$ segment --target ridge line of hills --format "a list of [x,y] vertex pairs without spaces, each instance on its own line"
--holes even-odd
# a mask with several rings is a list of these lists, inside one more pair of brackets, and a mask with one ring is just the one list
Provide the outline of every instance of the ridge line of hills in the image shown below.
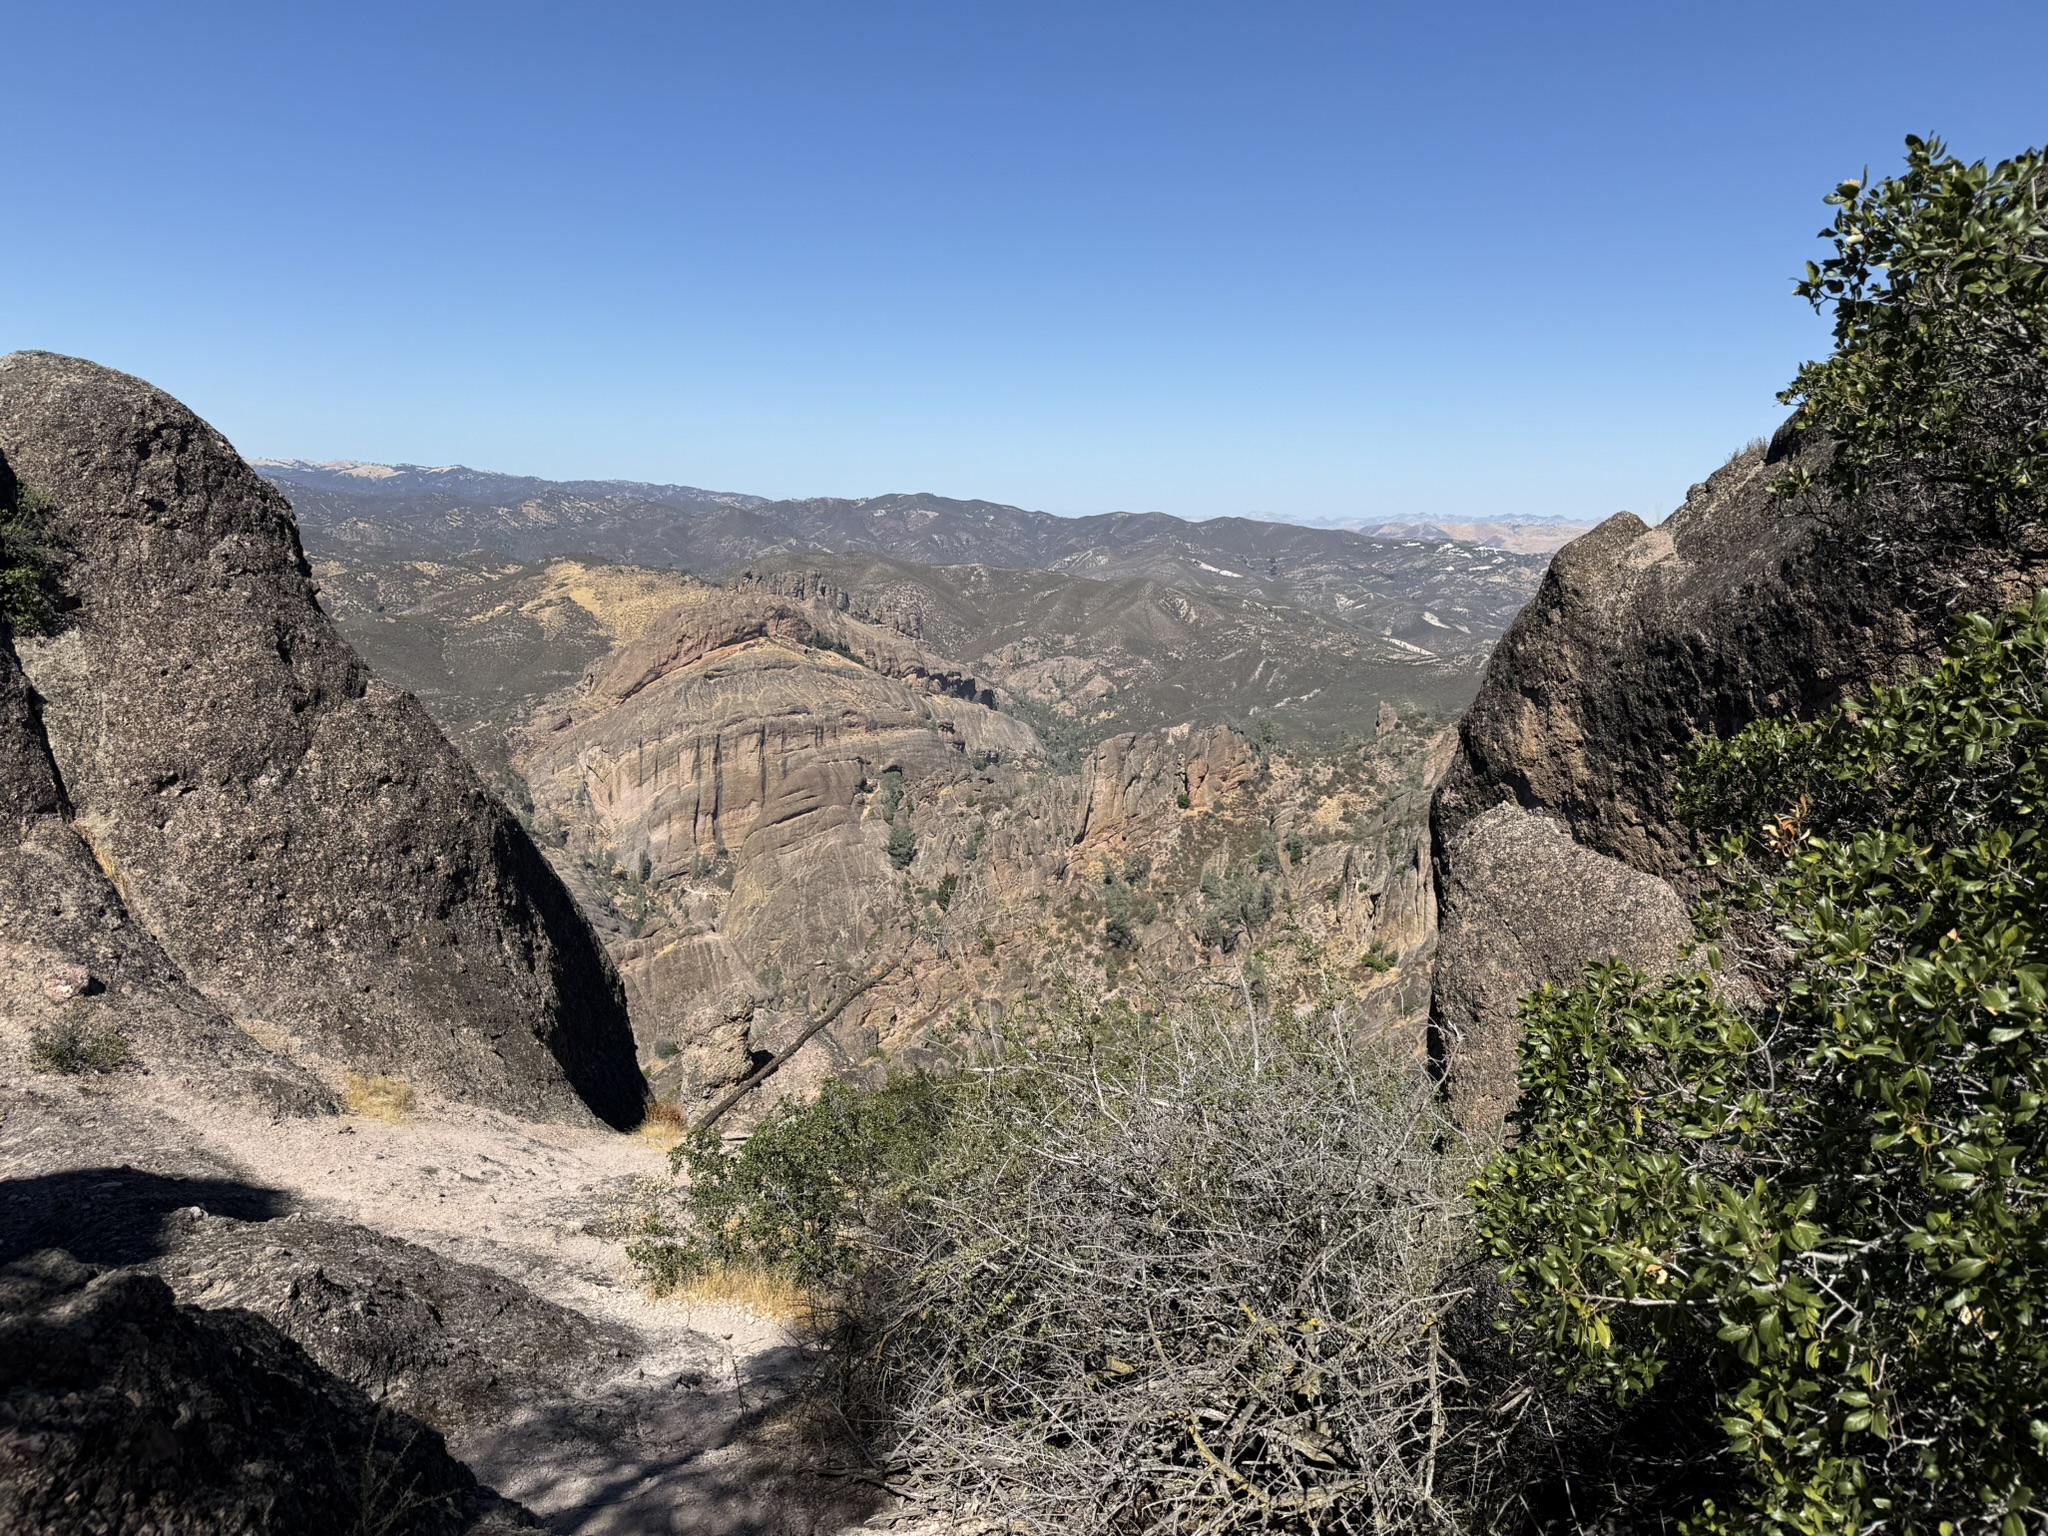
[[618,506],[639,503],[687,511],[757,511],[774,518],[830,516],[840,509],[872,509],[882,515],[900,508],[978,517],[1012,537],[1027,529],[1043,547],[1067,546],[1090,533],[1138,525],[1154,536],[1181,529],[1256,541],[1262,529],[1359,539],[1466,544],[1524,554],[1549,554],[1592,525],[1555,521],[1529,521],[1507,514],[1488,519],[1440,520],[1420,519],[1303,521],[1236,515],[1191,520],[1161,511],[1118,511],[1070,517],[979,498],[956,498],[925,491],[858,497],[819,496],[776,498],[676,484],[619,479],[553,480],[468,467],[254,458],[249,463],[265,476],[295,489],[391,502],[427,499],[496,504],[550,497]]

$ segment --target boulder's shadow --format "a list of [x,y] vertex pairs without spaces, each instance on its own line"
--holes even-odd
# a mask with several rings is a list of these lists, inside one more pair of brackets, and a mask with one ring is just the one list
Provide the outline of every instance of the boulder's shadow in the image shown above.
[[164,1219],[174,1211],[196,1206],[216,1215],[261,1222],[287,1213],[293,1204],[283,1191],[232,1180],[177,1177],[118,1166],[76,1169],[0,1181],[0,1263],[8,1263],[47,1248],[62,1248],[81,1261],[112,1267],[145,1263],[164,1252],[161,1235]]

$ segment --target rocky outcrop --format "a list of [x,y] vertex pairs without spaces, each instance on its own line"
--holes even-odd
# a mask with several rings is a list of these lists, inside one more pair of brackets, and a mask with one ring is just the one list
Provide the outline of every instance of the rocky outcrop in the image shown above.
[[[1454,1100],[1482,1119],[1505,1107],[1513,1078],[1514,1002],[1544,981],[1567,979],[1576,964],[1617,955],[1644,964],[1673,959],[1695,848],[1673,805],[1677,776],[1697,736],[1727,737],[1762,715],[1810,716],[1874,681],[1894,678],[1938,655],[1957,605],[1992,609],[2030,592],[2048,572],[2041,551],[1923,543],[1910,553],[1818,492],[1792,501],[1772,495],[1770,485],[1792,467],[1818,468],[1827,449],[1787,431],[1730,459],[1658,527],[1623,512],[1559,551],[1540,590],[1497,647],[1461,728],[1459,753],[1434,801],[1431,831],[1445,918],[1436,963],[1434,1025]],[[1502,804],[1528,814],[1502,818]]]
[[862,978],[898,961],[776,1085],[801,1092],[809,1072],[855,1072],[882,1052],[913,1061],[934,1022],[987,1019],[1084,966],[1150,986],[1219,963],[1232,975],[1247,955],[1217,953],[1211,876],[1263,888],[1305,941],[1258,975],[1288,996],[1299,980],[1288,967],[1339,974],[1372,1023],[1405,1022],[1406,1045],[1420,1049],[1418,977],[1434,932],[1427,859],[1421,855],[1426,746],[1390,722],[1387,739],[1346,753],[1278,755],[1225,726],[1117,734],[1097,744],[1076,772],[1054,770],[1033,731],[966,682],[970,674],[896,628],[866,622],[858,596],[799,572],[727,589],[695,589],[514,736],[539,823],[563,841],[557,857],[593,909],[604,911],[656,1091],[687,1104],[744,1076]]
[[144,382],[75,359],[21,352],[0,360],[0,459],[49,501],[64,613],[52,635],[15,640],[32,698],[13,707],[17,728],[46,742],[61,818],[88,849],[126,914],[209,1009],[314,1059],[406,1077],[455,1096],[528,1115],[597,1115],[618,1126],[636,1122],[644,1099],[616,976],[558,878],[412,698],[373,680],[317,606],[288,506],[211,427]]
[[1670,884],[1575,842],[1557,822],[1504,801],[1461,827],[1442,853],[1438,889],[1438,956],[1432,1010],[1437,1031],[1458,1044],[1455,1084],[1461,1111],[1474,1124],[1496,1123],[1514,1105],[1516,1013],[1523,996],[1545,984],[1570,985],[1589,963],[1618,958],[1653,974],[1672,969],[1693,933],[1684,906]]
[[196,1083],[202,1091],[255,1097],[280,1112],[307,1113],[333,1107],[325,1086],[300,1066],[260,1045],[187,984],[149,934],[134,919],[74,828],[44,739],[34,696],[5,637],[0,635],[0,1016],[22,1040],[58,1028],[120,1039],[138,1066]]
[[884,852],[890,824],[872,810],[877,783],[889,773],[906,783],[966,774],[974,761],[1026,756],[1038,747],[1030,727],[993,709],[970,675],[898,631],[852,619],[816,591],[800,598],[753,588],[697,588],[620,647],[573,692],[515,737],[515,762],[526,777],[539,818],[568,838],[585,871],[587,905],[620,914],[615,946],[643,1046],[670,1041],[682,1050],[681,1068],[716,1082],[745,1074],[754,1002],[780,990],[805,995],[814,960],[856,956],[896,905],[899,875]]
[[162,1280],[133,1270],[99,1271],[53,1249],[0,1270],[0,1529],[66,1536],[194,1536],[219,1531],[315,1536],[377,1530],[396,1536],[442,1536],[540,1530],[530,1515],[481,1487],[432,1429],[332,1377],[268,1323],[250,1313],[179,1306]]
[[636,1342],[629,1333],[549,1302],[490,1271],[446,1259],[424,1248],[347,1222],[319,1219],[301,1211],[261,1223],[213,1214],[194,1206],[164,1216],[154,1236],[161,1253],[147,1265],[178,1294],[211,1308],[238,1307],[265,1318],[339,1379],[452,1435],[504,1421],[523,1409],[572,1396],[611,1375]]

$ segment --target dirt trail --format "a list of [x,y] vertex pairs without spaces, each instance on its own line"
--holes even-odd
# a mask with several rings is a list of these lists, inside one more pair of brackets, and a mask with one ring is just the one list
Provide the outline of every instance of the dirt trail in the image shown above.
[[261,1209],[227,1212],[249,1220],[301,1211],[308,1217],[352,1223],[492,1272],[638,1341],[595,1388],[449,1434],[450,1448],[501,1493],[525,1503],[567,1536],[771,1536],[839,1530],[876,1512],[876,1499],[858,1483],[808,1471],[779,1418],[807,1361],[801,1342],[780,1324],[738,1306],[655,1301],[636,1286],[620,1245],[591,1231],[644,1179],[663,1176],[667,1158],[654,1141],[591,1128],[533,1123],[448,1101],[423,1101],[399,1124],[357,1115],[275,1120],[254,1109],[192,1099],[161,1078],[70,1079],[13,1076],[0,1095],[0,1179],[128,1169],[262,1192]]

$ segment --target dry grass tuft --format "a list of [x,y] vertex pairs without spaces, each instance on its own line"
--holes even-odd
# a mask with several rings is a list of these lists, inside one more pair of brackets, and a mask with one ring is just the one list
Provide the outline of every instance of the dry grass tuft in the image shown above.
[[680,1107],[672,1103],[657,1101],[650,1105],[642,1122],[637,1129],[638,1135],[666,1149],[676,1146],[689,1133],[689,1118]]
[[749,1265],[716,1265],[698,1276],[683,1281],[664,1293],[666,1298],[689,1303],[716,1304],[742,1307],[766,1319],[784,1322],[806,1323],[813,1310],[812,1301],[804,1290],[782,1274],[770,1269]]
[[406,1080],[398,1077],[349,1073],[345,1081],[342,1097],[344,1106],[350,1113],[395,1124],[404,1122],[414,1109],[414,1090]]

